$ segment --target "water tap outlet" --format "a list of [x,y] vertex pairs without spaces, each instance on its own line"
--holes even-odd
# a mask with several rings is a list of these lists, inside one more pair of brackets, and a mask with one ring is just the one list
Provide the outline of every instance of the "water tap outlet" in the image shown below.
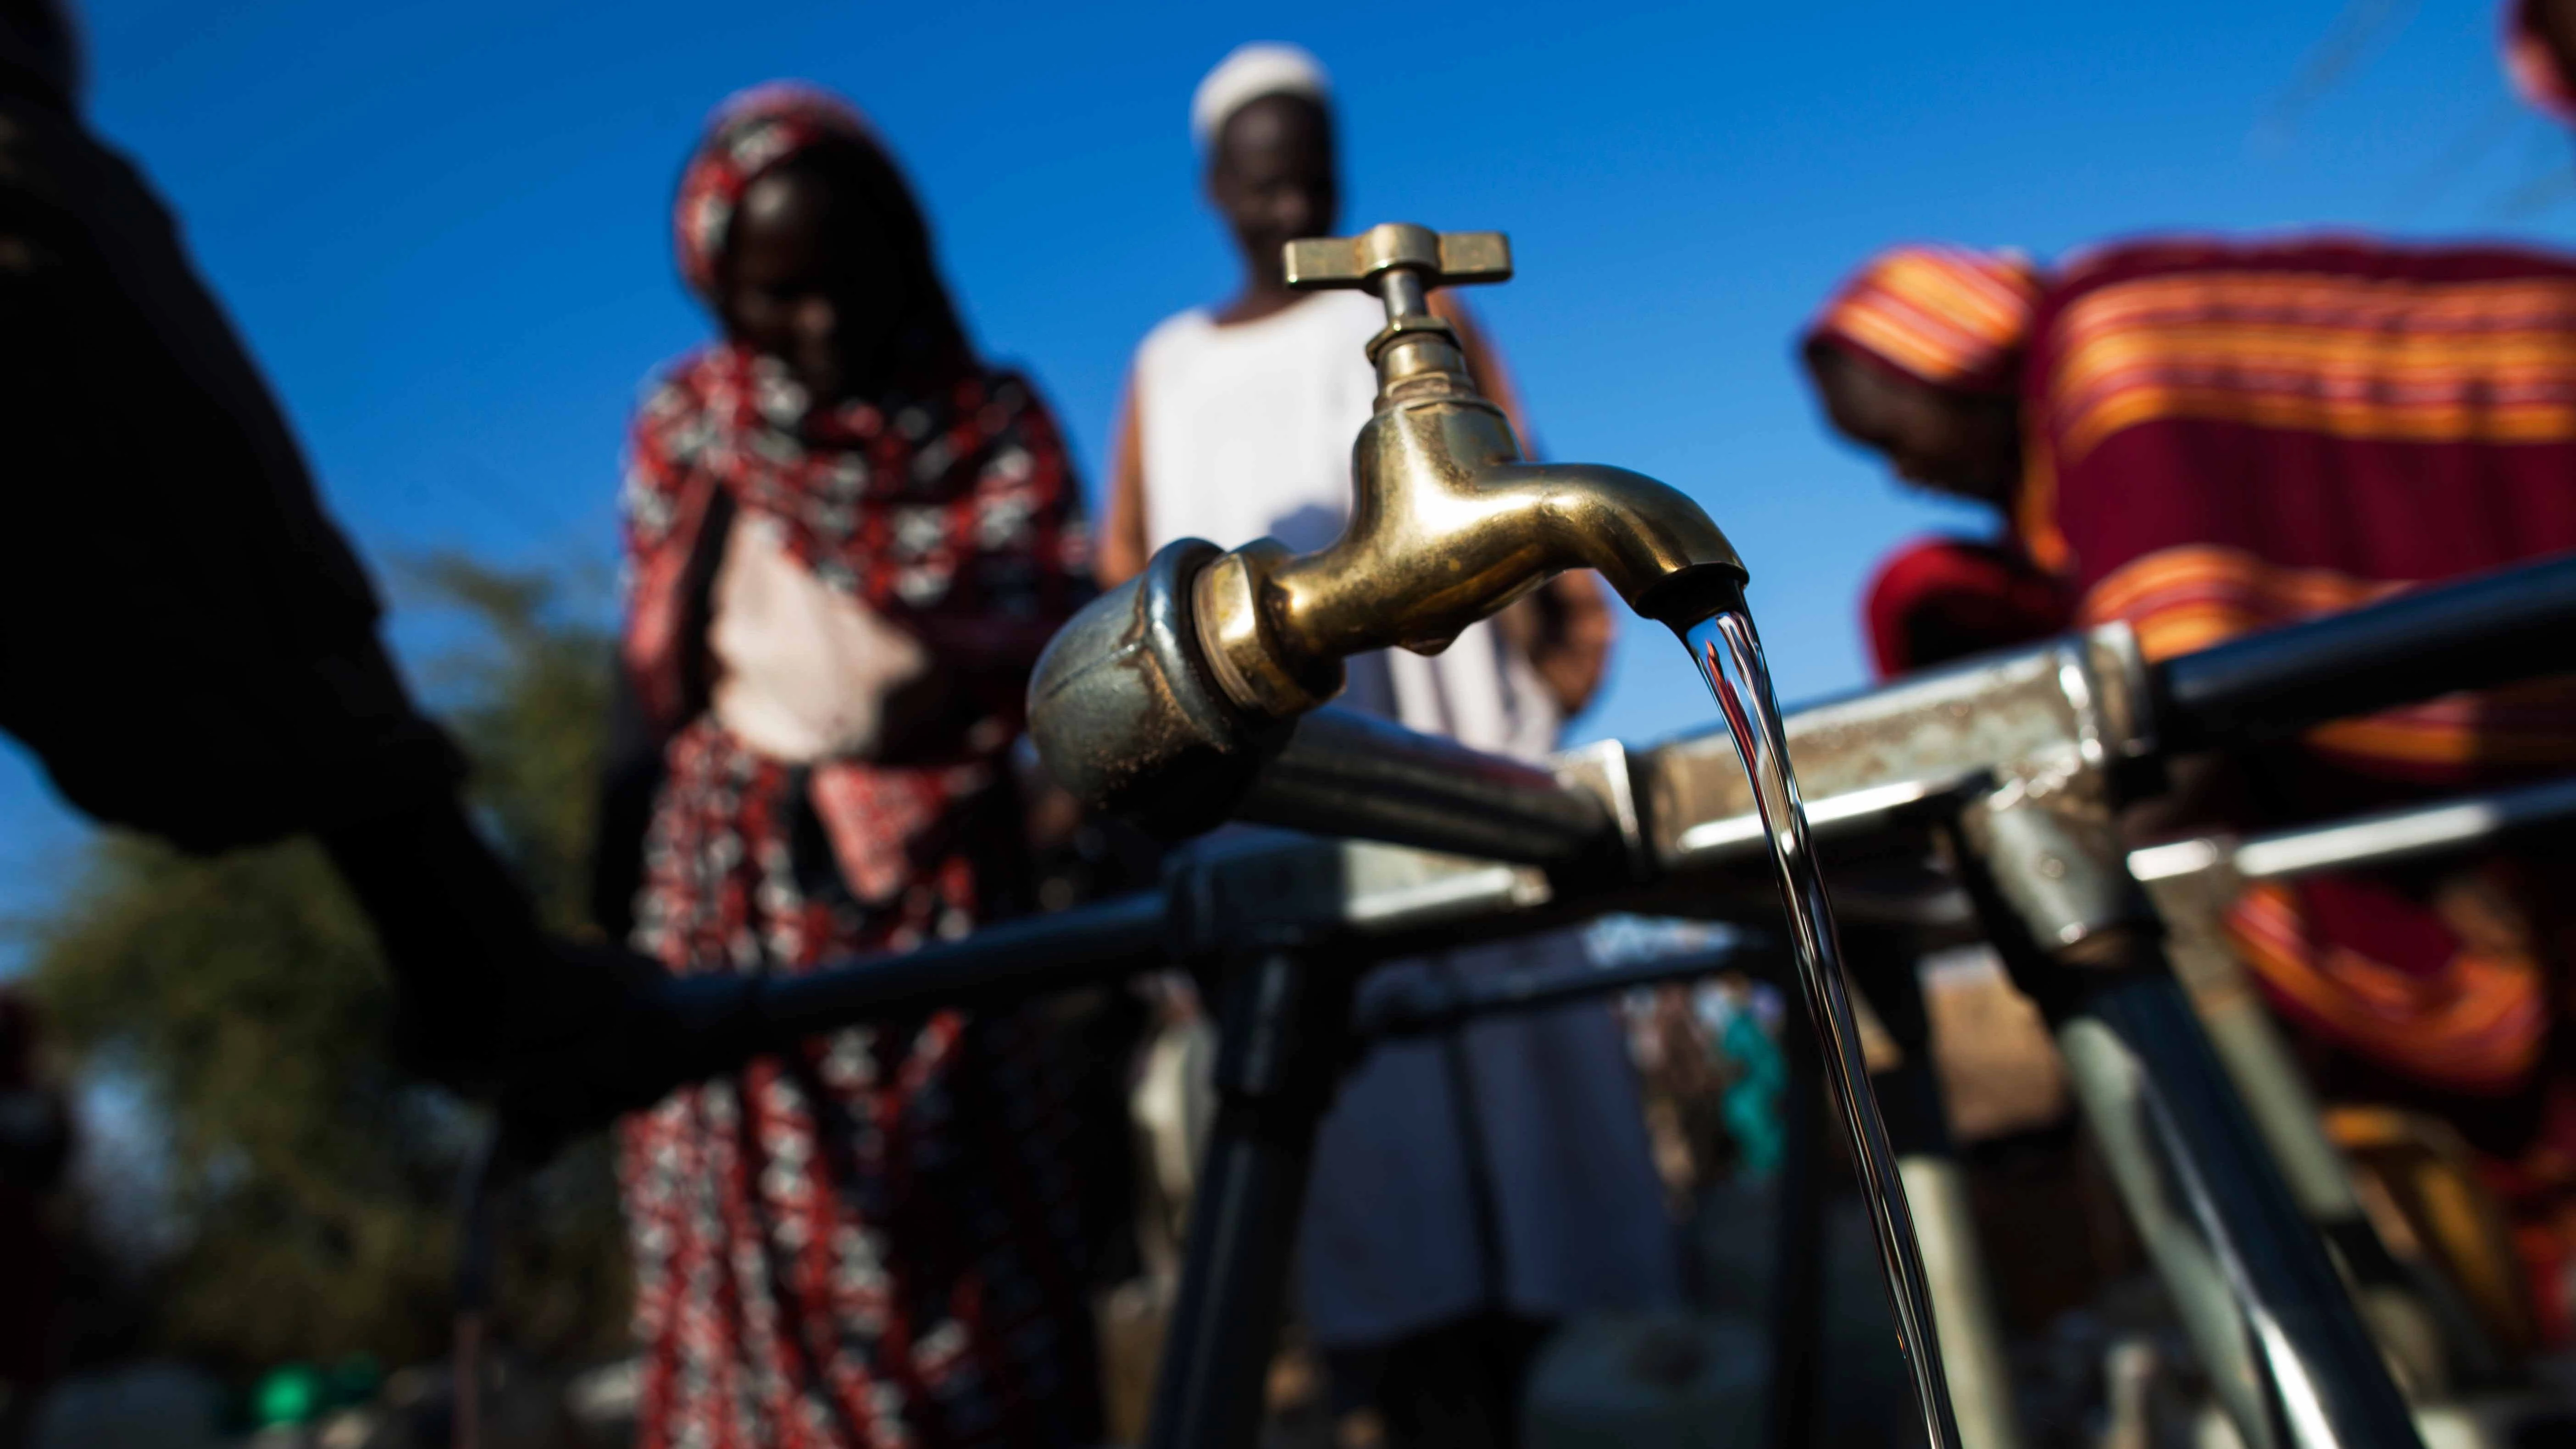
[[1176,840],[1223,823],[1251,786],[1260,766],[1281,744],[1294,722],[1257,720],[1232,703],[1213,677],[1202,649],[1193,601],[1194,585],[1220,551],[1206,541],[1183,538],[1157,551],[1142,574],[1097,598],[1056,634],[1037,663],[1029,690],[1031,737],[1050,776],[1085,803],[1127,817],[1151,833]]
[[1740,604],[1747,571],[1723,533],[1687,495],[1643,475],[1604,466],[1524,463],[1507,419],[1479,390],[1449,324],[1430,311],[1427,296],[1437,286],[1508,279],[1510,247],[1500,233],[1437,233],[1416,225],[1381,225],[1355,237],[1292,241],[1285,262],[1292,286],[1365,288],[1383,301],[1388,322],[1366,347],[1380,383],[1373,414],[1355,441],[1351,518],[1335,542],[1303,555],[1265,538],[1224,553],[1194,541],[1165,547],[1141,577],[1095,601],[1062,631],[1041,660],[1031,691],[1031,729],[1048,770],[1083,799],[1184,834],[1186,822],[1214,823],[1241,800],[1262,760],[1282,746],[1287,722],[1326,703],[1342,688],[1345,659],[1398,646],[1429,655],[1565,569],[1594,568],[1642,615],[1681,628]]

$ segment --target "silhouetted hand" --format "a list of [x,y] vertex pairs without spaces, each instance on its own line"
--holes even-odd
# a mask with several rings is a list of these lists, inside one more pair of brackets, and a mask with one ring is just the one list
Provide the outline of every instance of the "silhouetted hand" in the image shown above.
[[738,1065],[750,1056],[761,976],[724,971],[675,979],[658,963],[621,947],[565,941],[540,930],[523,893],[452,801],[440,800],[411,813],[332,833],[323,842],[374,924],[397,988],[396,1055],[403,1068],[470,1096],[496,1103],[518,1130],[548,1148],[656,1101],[677,1085]]
[[730,972],[674,977],[658,963],[619,948],[549,941],[550,979],[527,995],[476,1093],[493,1101],[520,1155],[543,1156],[627,1113],[646,1109],[684,1085],[737,1068],[766,1044],[756,1034],[761,976]]

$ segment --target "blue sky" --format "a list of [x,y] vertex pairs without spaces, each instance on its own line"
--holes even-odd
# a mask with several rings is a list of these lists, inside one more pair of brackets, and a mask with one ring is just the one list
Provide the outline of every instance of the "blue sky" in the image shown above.
[[[1789,337],[1833,282],[1876,245],[1918,237],[2026,247],[2044,256],[2129,231],[2330,226],[2576,242],[2576,157],[2565,134],[2506,98],[2485,0],[2153,4],[1492,5],[1420,12],[1319,0],[1303,5],[666,3],[98,0],[90,8],[96,125],[159,183],[304,436],[332,506],[373,561],[454,546],[506,563],[595,569],[612,561],[617,449],[637,380],[706,328],[671,274],[665,213],[673,179],[707,108],[740,84],[793,75],[839,87],[877,118],[926,196],[947,270],[982,344],[1039,376],[1095,478],[1128,350],[1159,317],[1227,290],[1232,257],[1200,203],[1184,115],[1191,85],[1234,42],[1296,39],[1332,66],[1343,99],[1350,225],[1394,218],[1512,233],[1521,279],[1477,297],[1519,375],[1549,453],[1647,470],[1702,498],[1753,566],[1755,604],[1787,699],[1848,687],[1864,677],[1854,600],[1871,561],[1904,536],[1975,520],[1905,494],[1822,433],[1788,360]],[[32,908],[60,883],[79,830],[27,763],[0,759],[0,911]],[[1642,738],[1698,725],[1706,707],[1677,647],[1633,627],[1587,733]]]

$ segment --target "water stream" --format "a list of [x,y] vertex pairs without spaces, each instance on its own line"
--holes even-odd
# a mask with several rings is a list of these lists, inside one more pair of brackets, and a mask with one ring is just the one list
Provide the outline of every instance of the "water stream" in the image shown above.
[[1775,865],[1808,1013],[1820,1032],[1825,1081],[1842,1120],[1872,1216],[1897,1331],[1931,1449],[1960,1449],[1934,1325],[1929,1287],[1895,1158],[1872,1091],[1846,981],[1833,918],[1812,844],[1764,656],[1748,613],[1728,609],[1684,631],[1682,637],[1724,717],[1746,772]]

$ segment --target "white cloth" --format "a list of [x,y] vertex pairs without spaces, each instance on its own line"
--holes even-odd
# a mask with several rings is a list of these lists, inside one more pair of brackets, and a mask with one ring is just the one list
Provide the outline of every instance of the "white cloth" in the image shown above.
[[932,661],[918,638],[890,623],[851,595],[835,590],[787,554],[779,528],[758,514],[737,514],[711,587],[713,615],[708,644],[718,670],[709,705],[716,721],[755,753],[786,763],[804,764],[835,757],[869,757],[880,743],[883,708],[888,694],[923,677]]
[[[1476,1022],[1457,1033],[1378,1046],[1346,1080],[1319,1136],[1299,1250],[1302,1307],[1313,1338],[1332,1349],[1377,1346],[1492,1304],[1543,1318],[1592,1309],[1660,1307],[1677,1299],[1678,1261],[1623,1040],[1606,1000]],[[1324,293],[1258,321],[1220,328],[1203,311],[1174,316],[1146,338],[1133,371],[1147,533],[1153,547],[1190,535],[1230,548],[1266,534],[1303,551],[1331,541],[1348,516],[1352,443],[1372,412],[1375,380],[1362,348],[1383,322],[1381,304],[1361,294]],[[1433,659],[1398,651],[1353,661],[1342,703],[1485,749],[1536,759],[1553,747],[1561,721],[1533,674],[1491,624],[1478,625]],[[1422,972],[1483,973],[1584,961],[1580,938],[1564,933],[1388,964],[1371,982]]]
[[[1365,294],[1331,291],[1256,321],[1221,327],[1197,309],[1169,319],[1148,335],[1137,356],[1134,377],[1149,551],[1179,537],[1200,537],[1228,548],[1268,535],[1299,551],[1321,547],[1338,535],[1350,509],[1352,446],[1373,408],[1375,380],[1364,346],[1383,324],[1383,305]],[[1349,688],[1339,703],[1494,752],[1535,760],[1554,749],[1563,719],[1530,666],[1490,621],[1470,627],[1442,654],[1428,658],[1400,650],[1349,661]]]
[[1329,107],[1329,83],[1322,66],[1311,53],[1298,46],[1275,42],[1253,42],[1235,48],[1205,76],[1192,96],[1191,125],[1194,142],[1203,149],[1210,146],[1228,118],[1247,103],[1268,95],[1296,95]]

